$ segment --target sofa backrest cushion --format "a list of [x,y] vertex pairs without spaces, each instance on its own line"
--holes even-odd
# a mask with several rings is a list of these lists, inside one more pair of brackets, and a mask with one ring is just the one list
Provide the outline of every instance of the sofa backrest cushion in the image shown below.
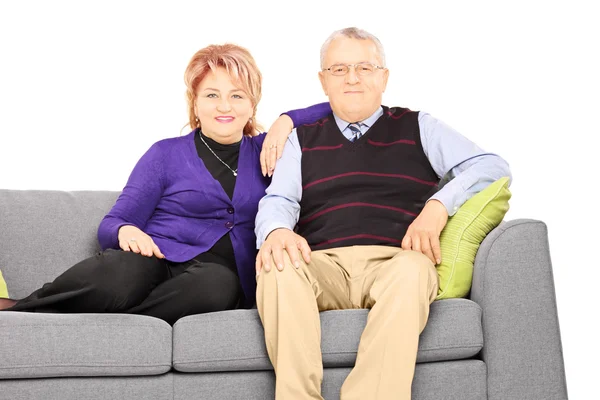
[[0,188],[0,268],[6,281],[11,298],[21,298],[50,281],[76,263],[93,255],[100,250],[97,240],[97,228],[104,215],[110,211],[120,192],[104,191],[72,191],[8,190]]

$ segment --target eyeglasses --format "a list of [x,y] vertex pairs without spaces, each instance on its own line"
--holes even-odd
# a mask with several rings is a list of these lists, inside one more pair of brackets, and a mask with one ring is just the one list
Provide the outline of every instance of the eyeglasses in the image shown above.
[[342,76],[346,75],[349,71],[350,67],[354,67],[357,74],[363,76],[372,74],[375,70],[380,69],[384,69],[386,68],[374,64],[364,62],[366,63],[350,64],[335,64],[330,67],[322,70],[325,71],[329,71],[332,75],[337,76]]

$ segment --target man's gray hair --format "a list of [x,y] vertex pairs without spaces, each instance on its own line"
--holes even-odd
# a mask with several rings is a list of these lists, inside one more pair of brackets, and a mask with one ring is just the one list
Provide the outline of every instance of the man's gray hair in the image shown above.
[[325,56],[330,45],[333,40],[339,37],[346,37],[354,39],[367,40],[371,40],[375,45],[383,68],[386,67],[385,54],[383,46],[377,37],[367,31],[354,27],[349,27],[333,32],[322,45],[320,55],[320,63],[322,69],[326,67],[324,64]]

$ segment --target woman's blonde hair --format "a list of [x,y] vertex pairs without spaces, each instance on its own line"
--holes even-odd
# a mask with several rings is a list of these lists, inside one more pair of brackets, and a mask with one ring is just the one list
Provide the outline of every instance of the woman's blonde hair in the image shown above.
[[186,85],[186,97],[188,104],[189,124],[192,129],[201,127],[195,113],[195,105],[198,86],[210,70],[214,72],[220,67],[225,69],[236,86],[245,91],[249,97],[253,106],[253,115],[243,129],[243,134],[251,136],[262,132],[263,128],[257,123],[255,118],[258,104],[261,98],[262,76],[253,57],[248,50],[240,46],[232,44],[225,44],[221,45],[210,45],[196,52],[191,59],[184,74],[184,81]]

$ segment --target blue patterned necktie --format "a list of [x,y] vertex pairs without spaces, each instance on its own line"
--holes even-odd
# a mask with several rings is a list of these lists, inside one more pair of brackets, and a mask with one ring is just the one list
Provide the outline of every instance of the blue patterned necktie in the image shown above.
[[350,139],[351,142],[353,142],[357,140],[362,134],[360,127],[362,124],[359,122],[355,123],[352,123],[348,125],[348,128],[352,131],[353,135]]

